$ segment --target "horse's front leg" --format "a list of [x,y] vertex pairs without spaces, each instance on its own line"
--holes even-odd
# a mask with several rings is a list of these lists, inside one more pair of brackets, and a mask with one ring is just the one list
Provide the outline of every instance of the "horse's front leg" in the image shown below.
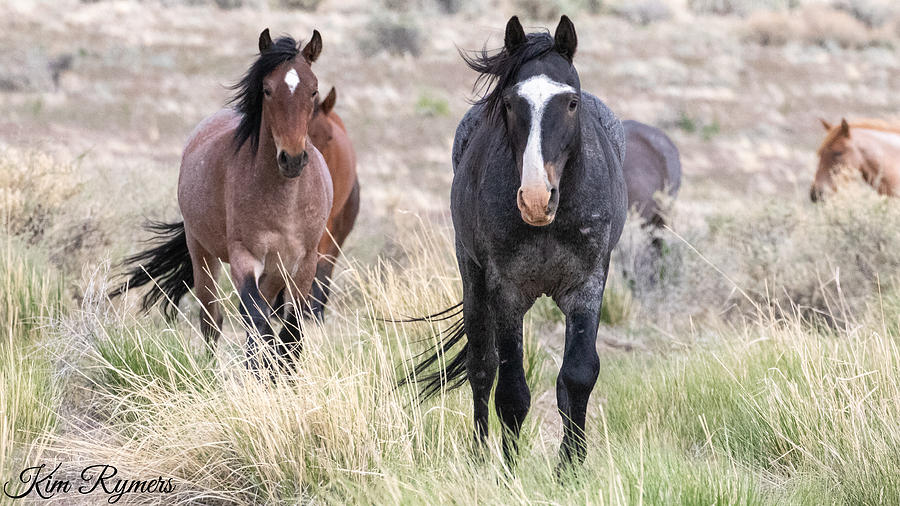
[[[243,320],[248,329],[247,338],[247,367],[259,376],[260,364],[260,354],[268,353],[265,344],[271,344],[274,339],[274,334],[269,321],[270,308],[260,288],[260,280],[263,270],[263,263],[244,247],[237,245],[229,250],[229,256],[231,275],[240,296],[240,309]],[[268,361],[264,359],[264,365],[269,365]]]
[[488,434],[489,399],[498,367],[498,356],[490,321],[485,275],[482,269],[470,261],[460,261],[460,267],[463,283],[463,309],[464,323],[467,339],[466,374],[473,394],[473,414],[476,445],[481,447],[485,445]]
[[[303,347],[303,336],[300,322],[301,316],[308,310],[309,296],[316,273],[316,264],[310,261],[302,263],[289,281],[290,285],[284,289],[282,299],[286,302],[292,302],[287,307],[285,316],[277,345],[277,352],[283,368],[289,371]],[[318,258],[315,251],[307,252],[307,258]]]
[[504,456],[508,464],[512,465],[518,452],[518,440],[521,427],[530,408],[531,396],[526,380],[523,362],[523,318],[531,302],[516,294],[522,293],[514,286],[503,286],[502,284],[491,288],[489,296],[489,305],[499,361],[498,376],[495,394],[495,409],[504,429],[502,437]]
[[596,348],[596,343],[602,298],[606,277],[605,270],[601,276],[597,276],[572,293],[566,295],[559,304],[566,317],[566,329],[565,346],[562,365],[557,380],[557,394],[558,410],[562,418],[564,429],[563,439],[560,451],[561,468],[583,463],[586,453],[585,425],[588,402],[598,376],[600,364]]

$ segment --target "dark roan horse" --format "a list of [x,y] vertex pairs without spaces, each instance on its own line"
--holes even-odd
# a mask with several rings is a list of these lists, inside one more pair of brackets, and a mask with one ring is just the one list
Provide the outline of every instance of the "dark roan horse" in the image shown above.
[[[406,381],[417,380],[422,388],[421,400],[467,380],[472,388],[476,440],[483,444],[488,434],[488,401],[496,377],[495,409],[504,428],[503,447],[507,460],[514,460],[519,432],[530,406],[531,397],[523,365],[523,316],[542,293],[551,296],[566,316],[565,348],[557,385],[557,403],[564,427],[560,456],[562,466],[583,462],[586,454],[585,425],[588,402],[599,373],[600,363],[595,344],[611,252],[623,229],[626,213],[626,190],[623,176],[624,134],[620,121],[597,97],[582,91],[573,60],[578,39],[572,22],[563,15],[552,38],[548,33],[526,34],[515,16],[507,23],[503,49],[493,54],[483,51],[464,57],[470,67],[480,73],[478,82],[487,92],[467,113],[457,128],[452,154],[454,173],[451,196],[456,253],[463,286],[462,319],[432,354],[419,363]],[[442,360],[442,356],[466,338],[465,346],[455,357]],[[445,367],[441,371],[427,373],[437,361]],[[454,315],[452,308],[437,318]]]
[[628,207],[636,211],[648,226],[661,227],[665,225],[669,209],[664,205],[671,203],[661,201],[660,196],[667,195],[672,199],[676,198],[681,182],[681,164],[678,150],[669,137],[661,129],[632,120],[626,120],[622,122],[625,132],[627,149],[623,167],[628,196]]

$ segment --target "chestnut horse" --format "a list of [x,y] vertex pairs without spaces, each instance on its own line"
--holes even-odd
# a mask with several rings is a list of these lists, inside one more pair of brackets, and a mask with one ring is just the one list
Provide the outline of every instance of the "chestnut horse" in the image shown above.
[[[240,295],[241,314],[248,327],[248,367],[259,370],[256,354],[259,339],[272,344],[275,339],[269,320],[272,302],[284,288],[300,302],[309,294],[316,271],[318,248],[332,204],[332,184],[325,161],[307,135],[317,99],[317,79],[310,67],[322,50],[321,36],[316,30],[302,51],[291,37],[283,37],[273,42],[266,28],[259,37],[259,56],[235,88],[234,108],[223,109],[198,124],[184,149],[178,186],[178,201],[184,222],[151,225],[158,235],[155,246],[127,259],[132,266],[126,285],[110,295],[118,295],[126,288],[155,283],[142,299],[144,309],[165,298],[167,316],[176,315],[178,302],[192,286],[206,313],[200,326],[208,342],[214,344],[219,336],[222,318],[217,300],[216,279],[222,262],[229,262],[232,279]],[[283,357],[300,341],[296,310],[285,320],[276,351]]]
[[837,191],[837,176],[845,170],[852,174],[858,174],[881,195],[900,196],[900,125],[877,120],[866,119],[852,122],[843,119],[839,125],[833,126],[824,120],[820,120],[828,132],[818,151],[819,161],[818,168],[810,192],[810,197],[813,202],[821,200],[827,192]]
[[330,278],[335,264],[340,253],[340,248],[354,226],[359,209],[360,192],[356,169],[356,155],[343,122],[334,110],[336,99],[336,90],[332,87],[329,93],[323,101],[317,101],[309,128],[309,135],[313,144],[322,154],[328,166],[333,184],[334,197],[331,211],[327,223],[327,229],[318,246],[319,257],[314,284],[308,307],[315,317],[321,321],[330,290]]

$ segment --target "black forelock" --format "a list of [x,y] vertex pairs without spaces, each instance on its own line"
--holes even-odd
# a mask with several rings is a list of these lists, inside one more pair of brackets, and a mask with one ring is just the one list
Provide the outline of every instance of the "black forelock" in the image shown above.
[[482,96],[472,103],[485,105],[489,120],[496,122],[500,120],[502,108],[502,94],[503,90],[515,83],[516,77],[523,65],[530,61],[542,57],[554,49],[554,40],[548,31],[527,34],[525,42],[509,53],[505,48],[491,52],[484,48],[479,51],[466,52],[461,50],[460,54],[469,67],[479,73],[472,90]]
[[259,55],[257,59],[250,67],[240,81],[231,87],[236,92],[228,103],[232,105],[237,112],[241,114],[241,121],[234,134],[235,152],[239,150],[249,138],[251,149],[255,155],[258,147],[262,115],[263,89],[262,84],[264,78],[280,65],[295,58],[300,52],[297,42],[291,37],[285,36],[277,39],[269,49]]

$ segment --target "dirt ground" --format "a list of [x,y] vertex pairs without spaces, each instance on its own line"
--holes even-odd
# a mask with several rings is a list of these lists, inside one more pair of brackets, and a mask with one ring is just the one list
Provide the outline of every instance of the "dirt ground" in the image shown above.
[[[131,250],[140,216],[173,217],[177,212],[174,192],[182,144],[195,124],[227,102],[229,85],[237,81],[255,53],[257,33],[264,27],[305,40],[315,27],[324,35],[324,53],[315,66],[322,90],[337,86],[339,114],[343,115],[358,153],[363,200],[360,222],[348,245],[348,251],[369,258],[392,251],[399,228],[413,216],[446,217],[449,198],[449,153],[456,122],[467,109],[475,76],[461,61],[456,48],[498,47],[511,6],[450,15],[426,11],[409,15],[422,34],[420,56],[393,55],[366,47],[365,35],[379,5],[328,0],[315,13],[247,8],[236,10],[136,2],[5,2],[0,8],[0,136],[0,145],[38,148],[77,162],[85,196],[77,213],[100,219],[105,253],[114,257]],[[853,49],[791,42],[782,46],[762,46],[745,40],[747,20],[739,17],[701,16],[678,10],[671,19],[642,26],[612,15],[574,15],[579,41],[576,63],[584,88],[603,98],[621,118],[634,118],[664,128],[681,150],[685,178],[677,212],[686,219],[707,209],[738,204],[743,198],[772,197],[804,200],[814,169],[816,148],[823,132],[817,117],[893,117],[900,108],[900,60],[891,47]],[[71,63],[54,84],[51,67],[56,59],[71,55]],[[552,27],[552,22],[524,19],[528,28]]]

